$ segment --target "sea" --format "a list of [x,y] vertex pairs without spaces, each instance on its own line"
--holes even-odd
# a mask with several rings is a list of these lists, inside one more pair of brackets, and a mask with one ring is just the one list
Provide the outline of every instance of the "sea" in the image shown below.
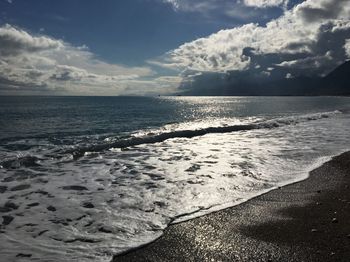
[[337,155],[350,149],[350,97],[155,97],[0,97],[0,261],[110,261],[113,255],[141,246],[160,237],[167,226],[239,204],[273,189],[307,178],[310,171]]

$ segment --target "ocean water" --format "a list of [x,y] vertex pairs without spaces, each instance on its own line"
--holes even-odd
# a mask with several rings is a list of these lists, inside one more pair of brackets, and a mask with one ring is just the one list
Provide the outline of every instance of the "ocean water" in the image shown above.
[[350,98],[340,97],[0,97],[0,261],[109,261],[113,255],[149,242],[160,236],[168,225],[241,203],[251,198],[280,186],[307,178],[309,171],[328,160],[333,156],[350,149]]

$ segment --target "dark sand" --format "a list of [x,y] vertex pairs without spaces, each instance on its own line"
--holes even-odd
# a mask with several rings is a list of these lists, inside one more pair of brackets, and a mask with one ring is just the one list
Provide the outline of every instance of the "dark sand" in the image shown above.
[[163,236],[146,246],[122,255],[114,257],[114,261],[255,261],[350,261],[350,151],[338,157],[311,172],[310,177],[306,180],[277,189],[237,206],[213,213],[185,222],[173,225],[166,229]]

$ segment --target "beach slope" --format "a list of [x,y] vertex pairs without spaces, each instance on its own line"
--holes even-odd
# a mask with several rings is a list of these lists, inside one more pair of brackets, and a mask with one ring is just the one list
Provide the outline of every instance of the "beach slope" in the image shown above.
[[303,181],[280,188],[250,200],[240,205],[206,215],[202,217],[181,223],[172,225],[166,229],[163,236],[146,246],[115,257],[112,261],[246,261],[350,261],[350,151],[334,158],[320,167],[311,172],[309,178]]

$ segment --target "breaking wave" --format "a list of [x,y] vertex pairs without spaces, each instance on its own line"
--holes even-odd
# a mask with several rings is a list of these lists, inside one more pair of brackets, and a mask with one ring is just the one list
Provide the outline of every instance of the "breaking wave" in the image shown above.
[[308,114],[300,116],[294,116],[278,118],[260,122],[255,122],[247,124],[232,125],[209,127],[192,130],[178,130],[154,134],[154,133],[148,135],[136,137],[137,136],[110,142],[84,146],[65,151],[64,154],[72,154],[74,159],[84,156],[85,153],[90,152],[98,152],[111,149],[112,148],[121,148],[119,149],[145,144],[159,143],[172,138],[191,138],[213,133],[227,133],[260,129],[270,129],[290,125],[294,125],[302,122],[318,120],[318,119],[327,118],[337,114],[343,114],[338,110],[321,113]]

